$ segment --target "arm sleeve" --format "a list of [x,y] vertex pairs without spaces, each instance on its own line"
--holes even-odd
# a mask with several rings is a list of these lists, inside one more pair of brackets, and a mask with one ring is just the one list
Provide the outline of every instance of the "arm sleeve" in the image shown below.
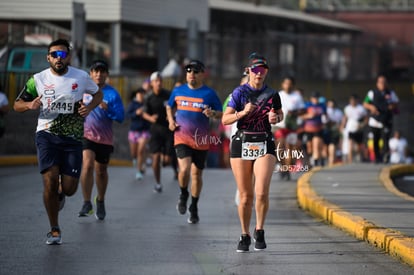
[[176,89],[174,89],[171,94],[168,101],[167,105],[172,108],[174,108],[176,105],[175,99],[176,95],[175,96],[176,92]]
[[238,103],[239,101],[240,103],[240,95],[241,93],[239,87],[238,87],[231,93],[230,98],[227,105],[228,106],[236,110],[236,111],[240,111],[241,109]]
[[124,107],[121,99],[118,93],[113,90],[113,92],[111,98],[111,103],[108,109],[108,117],[113,120],[118,121],[116,122],[122,123],[124,119],[124,113],[125,115],[124,108]]
[[93,81],[87,73],[86,72],[85,77],[86,89],[85,89],[87,93],[92,94],[94,94],[98,92],[99,88],[97,84]]
[[272,107],[274,110],[278,110],[282,108],[281,100],[278,92],[275,92],[272,99]]
[[368,104],[372,103],[373,97],[373,92],[371,89],[367,94],[364,100],[364,103],[370,103]]
[[23,88],[19,94],[16,99],[16,101],[20,99],[27,102],[31,101],[38,96],[37,90],[35,85],[34,76],[30,77]]

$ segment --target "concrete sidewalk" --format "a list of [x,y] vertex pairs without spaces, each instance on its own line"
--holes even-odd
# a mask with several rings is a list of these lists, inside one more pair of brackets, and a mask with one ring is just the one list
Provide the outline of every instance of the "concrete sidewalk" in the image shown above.
[[317,168],[303,175],[298,181],[297,195],[300,206],[305,210],[335,226],[346,231],[358,239],[366,241],[371,244],[398,258],[409,265],[414,266],[414,201],[412,197],[401,193],[393,186],[390,176],[406,173],[414,173],[414,165],[389,166],[369,164],[353,164],[321,169]]

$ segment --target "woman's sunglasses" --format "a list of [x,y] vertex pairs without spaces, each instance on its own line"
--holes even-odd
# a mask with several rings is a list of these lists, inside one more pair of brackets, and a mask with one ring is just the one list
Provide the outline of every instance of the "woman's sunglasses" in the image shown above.
[[265,73],[267,69],[266,68],[262,66],[257,66],[259,67],[250,68],[251,72],[255,73],[253,74],[257,74],[259,73],[263,75]]

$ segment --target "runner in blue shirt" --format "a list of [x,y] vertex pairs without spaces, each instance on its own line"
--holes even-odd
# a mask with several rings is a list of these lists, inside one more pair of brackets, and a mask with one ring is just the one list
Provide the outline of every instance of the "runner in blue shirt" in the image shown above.
[[193,60],[185,67],[187,83],[175,88],[170,97],[167,106],[167,114],[170,130],[174,132],[174,143],[179,165],[179,172],[178,179],[181,190],[181,192],[177,208],[180,214],[185,214],[187,210],[187,201],[189,196],[188,187],[191,172],[192,179],[191,188],[192,201],[189,208],[190,216],[188,220],[189,223],[198,223],[199,219],[197,203],[201,192],[202,184],[202,171],[204,168],[208,150],[211,141],[218,137],[209,136],[209,119],[212,118],[220,119],[222,115],[222,106],[220,101],[214,90],[204,85],[205,69],[204,64],[197,60]]

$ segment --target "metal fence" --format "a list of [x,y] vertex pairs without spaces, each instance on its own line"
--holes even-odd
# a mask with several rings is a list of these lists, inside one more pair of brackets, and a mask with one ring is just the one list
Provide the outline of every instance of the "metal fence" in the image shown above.
[[[281,33],[268,33],[263,40],[263,34],[253,35],[246,37],[240,37],[230,34],[221,37],[213,35],[207,35],[206,61],[213,77],[232,78],[241,76],[243,69],[246,64],[248,55],[255,50],[267,57],[271,69],[275,77],[281,77],[287,75],[295,76],[304,80],[369,80],[385,70],[393,71],[392,57],[387,56],[396,54],[392,49],[385,55],[383,49],[377,46],[364,42],[353,36],[320,36],[303,34]],[[399,49],[398,53],[408,57],[412,56],[411,49]]]

